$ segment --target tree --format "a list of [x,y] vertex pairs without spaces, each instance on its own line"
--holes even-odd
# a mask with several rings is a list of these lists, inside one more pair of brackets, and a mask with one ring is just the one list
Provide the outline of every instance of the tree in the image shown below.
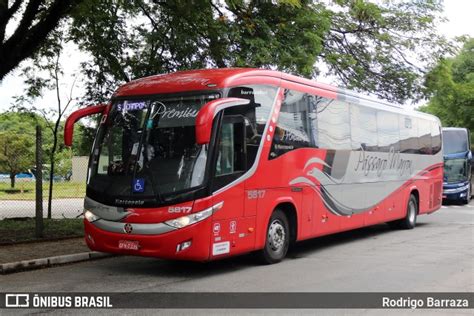
[[[75,84],[75,79],[72,84],[66,101],[64,104],[61,96],[60,81],[63,74],[62,68],[60,64],[60,59],[63,48],[62,30],[61,25],[55,31],[51,32],[49,40],[52,43],[40,49],[33,57],[35,61],[34,66],[28,66],[23,69],[23,74],[26,78],[25,81],[28,85],[24,95],[16,97],[17,105],[24,109],[23,103],[28,103],[33,104],[34,100],[42,95],[44,89],[54,89],[56,93],[57,101],[55,110],[39,109],[32,105],[26,112],[35,112],[39,113],[44,117],[47,127],[50,129],[52,137],[52,143],[49,149],[49,161],[50,165],[49,172],[48,218],[52,217],[52,199],[54,182],[55,168],[57,159],[56,155],[60,146],[59,142],[61,127],[61,121],[63,116],[73,101],[73,91]],[[48,117],[54,117],[54,121],[50,122]]]
[[437,65],[428,73],[425,80],[426,92],[429,98],[428,105],[420,109],[433,114],[440,118],[444,126],[450,126],[465,127],[474,132],[474,38],[466,38],[463,47],[455,57],[441,59]]
[[66,180],[70,180],[67,178],[71,175],[72,165],[72,150],[68,148],[66,148],[56,153],[55,158],[55,174],[60,176],[66,179]]
[[135,78],[186,69],[217,67],[266,67],[312,78],[327,74],[335,75],[344,86],[373,93],[390,100],[403,101],[409,98],[419,97],[425,68],[451,49],[451,45],[434,30],[441,19],[442,0],[414,1],[379,1],[375,3],[362,0],[308,1],[246,1],[238,0],[216,1],[195,1],[191,3],[182,0],[166,1],[134,1],[104,0],[98,2],[84,1],[73,14],[73,22],[69,30],[70,38],[91,55],[91,59],[83,63],[84,74],[87,78],[87,101],[100,102],[109,98],[118,85]]
[[26,135],[9,131],[7,132],[0,132],[0,170],[4,171],[9,173],[11,181],[11,188],[15,188],[15,176],[19,173],[23,172],[34,166],[34,144],[31,137]]
[[[20,62],[32,56],[44,43],[47,39],[50,32],[56,28],[60,20],[70,13],[73,8],[79,4],[82,0],[29,0],[31,1],[17,0],[12,1],[4,0],[0,0],[0,81],[12,70],[18,66]],[[20,16],[16,29],[8,38],[6,33],[7,25],[13,22],[15,18]]]

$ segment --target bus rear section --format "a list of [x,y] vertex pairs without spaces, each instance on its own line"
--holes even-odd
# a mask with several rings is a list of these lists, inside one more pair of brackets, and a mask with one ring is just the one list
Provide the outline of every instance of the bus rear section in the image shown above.
[[329,86],[271,71],[244,69],[217,69],[185,72],[142,79],[119,88],[109,104],[80,110],[69,117],[65,130],[66,145],[72,143],[72,125],[81,117],[97,113],[102,114],[90,160],[84,209],[85,239],[91,249],[105,252],[183,260],[206,261],[257,251],[265,262],[274,263],[283,259],[292,242],[385,222],[400,228],[414,228],[417,215],[435,212],[441,205],[442,173],[441,133],[439,120],[433,116],[405,110]]
[[472,170],[473,160],[472,153],[470,149],[470,135],[469,130],[462,128],[446,127],[448,128],[443,128],[443,146],[444,168],[443,191],[443,199],[446,201],[457,202],[465,204],[469,203],[472,195]]

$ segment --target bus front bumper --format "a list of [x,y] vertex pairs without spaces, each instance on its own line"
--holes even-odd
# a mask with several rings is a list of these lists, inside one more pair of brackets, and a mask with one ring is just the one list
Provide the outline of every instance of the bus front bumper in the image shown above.
[[88,246],[91,250],[116,254],[154,257],[167,259],[197,261],[205,261],[209,260],[211,222],[210,218],[189,226],[174,230],[157,235],[144,235],[129,233],[125,233],[125,227],[123,233],[116,232],[112,232],[102,229],[85,219],[84,221],[85,231],[85,239]]
[[449,186],[450,187],[444,186],[443,189],[443,199],[446,200],[462,200],[466,199],[468,193],[469,183],[459,186],[455,187]]

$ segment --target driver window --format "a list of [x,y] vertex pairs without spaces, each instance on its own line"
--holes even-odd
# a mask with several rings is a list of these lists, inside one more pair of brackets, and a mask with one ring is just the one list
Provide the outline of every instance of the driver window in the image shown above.
[[243,117],[239,115],[234,115],[230,116],[224,116],[219,139],[216,165],[215,169],[214,190],[218,189],[238,178],[245,170],[246,161],[245,144],[245,122]]
[[231,123],[225,123],[222,127],[221,140],[220,138],[218,155],[216,169],[216,176],[219,176],[232,173],[234,172],[234,139],[233,135],[234,131],[234,125]]

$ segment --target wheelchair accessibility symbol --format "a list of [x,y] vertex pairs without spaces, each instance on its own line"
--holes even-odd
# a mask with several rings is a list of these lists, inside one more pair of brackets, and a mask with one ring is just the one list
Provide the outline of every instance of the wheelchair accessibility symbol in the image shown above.
[[140,193],[145,191],[145,179],[139,178],[138,179],[134,179],[133,186],[133,192],[136,193]]

